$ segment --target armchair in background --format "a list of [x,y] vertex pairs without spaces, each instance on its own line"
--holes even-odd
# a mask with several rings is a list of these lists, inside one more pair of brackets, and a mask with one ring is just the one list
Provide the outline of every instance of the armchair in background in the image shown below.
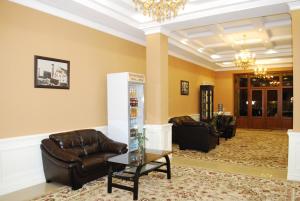
[[234,116],[230,115],[215,115],[210,123],[214,128],[215,126],[216,131],[219,133],[220,137],[224,137],[227,141],[228,138],[233,138],[231,137],[235,136],[236,130],[236,119]]
[[173,142],[178,144],[181,150],[186,149],[193,149],[200,150],[206,152],[210,151],[211,149],[215,148],[219,141],[219,137],[212,126],[204,122],[198,122],[188,116],[182,116],[180,117],[175,117],[170,119],[169,122],[173,124],[172,129],[172,134]]

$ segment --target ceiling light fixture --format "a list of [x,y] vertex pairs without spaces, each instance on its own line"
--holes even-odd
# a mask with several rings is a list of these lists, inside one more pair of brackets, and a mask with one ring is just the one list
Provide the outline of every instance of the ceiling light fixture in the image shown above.
[[230,66],[228,65],[232,65],[232,62],[223,62],[223,65]]
[[186,45],[188,44],[188,40],[186,39],[182,39],[180,42]]
[[170,19],[178,15],[178,10],[182,8],[183,9],[187,1],[188,0],[132,0],[135,4],[136,9],[141,11],[144,15],[150,16],[155,20],[159,22],[161,22],[167,19]]
[[269,54],[273,54],[277,53],[277,51],[272,49],[270,49],[264,53]]
[[212,59],[218,59],[222,57],[219,55],[214,54],[210,56]]
[[257,77],[262,78],[266,78],[267,76],[267,68],[262,65],[258,65],[254,70],[254,75]]
[[[240,50],[240,52],[236,54],[235,55],[235,59],[234,64],[235,62],[236,67],[241,68],[244,70],[248,69],[250,66],[254,65],[256,60],[255,59],[255,53],[250,52],[250,50],[246,49],[242,49],[244,50]],[[246,35],[243,36],[245,42],[246,36]]]
[[205,48],[198,48],[198,52],[201,52],[202,53],[204,49]]

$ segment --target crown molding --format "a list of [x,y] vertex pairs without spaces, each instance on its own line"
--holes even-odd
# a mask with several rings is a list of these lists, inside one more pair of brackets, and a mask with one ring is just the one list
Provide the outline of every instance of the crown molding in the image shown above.
[[[291,64],[271,64],[270,66],[269,64],[267,68],[291,68],[294,66]],[[233,70],[238,71],[243,71],[243,69],[235,67],[228,67],[220,69],[215,69],[216,72],[231,71]],[[250,70],[255,68],[249,68]]]
[[146,44],[144,39],[138,38],[131,35],[125,34],[121,32],[106,26],[99,23],[96,23],[86,19],[62,10],[49,6],[46,5],[36,1],[28,0],[10,0],[10,1],[39,11],[58,17],[71,21],[96,30],[107,33],[108,34],[113,35],[118,37],[138,44],[144,46]]
[[199,66],[199,67],[208,69],[209,70],[216,71],[216,69],[212,67],[208,67],[207,65],[203,64],[200,62],[198,62],[189,58],[179,54],[171,50],[169,50],[168,53],[170,55],[183,60],[194,64]]
[[171,35],[170,34],[170,33],[171,32],[166,29],[160,26],[155,27],[147,28],[143,29],[143,30],[145,34],[145,35],[149,35],[159,33],[161,33],[167,36]]
[[[164,26],[164,25],[169,23],[163,23],[159,26],[147,27],[144,26],[145,24],[139,27],[134,27],[141,35],[135,33],[134,29],[129,29],[129,32],[127,33],[122,32],[122,31],[97,22],[92,21],[80,16],[46,4],[41,2],[37,0],[8,0],[10,1],[51,15],[59,17],[72,22],[77,23],[90,28],[124,39],[143,46],[146,46],[145,34],[146,35],[157,33],[161,33],[169,37],[169,43],[175,48],[169,48],[169,54],[192,63],[200,66],[207,69],[215,71],[220,71],[237,70],[234,68],[222,68],[212,60],[207,55],[201,54],[195,49],[189,46],[184,45],[180,42],[179,38],[176,38],[169,28]],[[276,3],[283,2],[289,5],[290,10],[295,10],[300,9],[300,2],[299,0],[291,2],[291,0],[276,0]],[[126,18],[123,13],[123,17],[120,21],[126,24],[131,27],[135,26],[134,21],[126,22]],[[206,61],[204,62],[198,61],[198,59],[193,59],[193,55],[197,56]],[[107,7],[102,7],[108,15],[111,11]],[[191,57],[185,55],[185,52],[192,54]],[[287,67],[292,67],[292,64],[287,64],[286,68]],[[92,2],[94,1],[88,0],[84,0],[88,2]],[[291,22],[285,21],[284,23],[287,24]],[[281,64],[280,66],[278,63],[279,67],[285,67]],[[79,0],[74,0],[74,2],[79,2]],[[266,4],[266,0],[261,0]],[[143,30],[145,35],[141,34]],[[89,3],[89,7],[93,6]],[[118,16],[114,15],[114,19]],[[182,49],[183,53],[180,53]]]
[[290,11],[299,10],[300,8],[300,1],[294,1],[296,2],[292,2],[288,3],[288,6]]

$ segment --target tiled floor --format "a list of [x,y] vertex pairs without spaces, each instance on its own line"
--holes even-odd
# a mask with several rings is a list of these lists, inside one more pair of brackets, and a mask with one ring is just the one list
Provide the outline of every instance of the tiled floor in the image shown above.
[[54,191],[63,185],[55,183],[54,183],[44,183],[34,186],[15,192],[2,196],[0,196],[0,201],[27,201],[40,196]]
[[[211,161],[195,159],[183,157],[174,157],[170,160],[172,160],[172,164],[176,165],[176,164],[181,166],[200,167],[206,168],[210,170],[220,171],[225,172],[242,174],[267,178],[274,178],[279,179],[286,180],[287,177],[287,173],[285,169],[275,168],[258,167],[244,166],[243,165],[226,163],[218,161]],[[58,188],[62,186],[54,183],[50,183],[48,184],[44,183],[35,186],[2,196],[0,196],[0,201],[25,201],[42,195],[48,193],[55,191]]]

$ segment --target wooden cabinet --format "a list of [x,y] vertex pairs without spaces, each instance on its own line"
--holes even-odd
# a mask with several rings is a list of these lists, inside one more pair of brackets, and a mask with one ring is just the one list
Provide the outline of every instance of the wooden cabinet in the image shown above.
[[213,117],[213,110],[214,92],[214,86],[212,85],[201,85],[200,88],[200,121],[210,121]]

